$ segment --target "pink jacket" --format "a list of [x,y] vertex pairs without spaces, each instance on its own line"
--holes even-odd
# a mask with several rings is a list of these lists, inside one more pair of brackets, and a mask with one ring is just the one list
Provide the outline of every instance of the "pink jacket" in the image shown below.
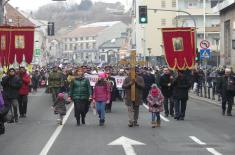
[[94,87],[93,94],[93,98],[96,102],[99,101],[105,102],[110,101],[110,90],[109,86],[106,82],[102,85],[97,85]]
[[158,87],[158,92],[156,97],[152,96],[151,93],[151,89],[150,92],[147,98],[149,108],[149,112],[162,112],[163,110],[163,104],[164,96],[163,96],[161,91]]

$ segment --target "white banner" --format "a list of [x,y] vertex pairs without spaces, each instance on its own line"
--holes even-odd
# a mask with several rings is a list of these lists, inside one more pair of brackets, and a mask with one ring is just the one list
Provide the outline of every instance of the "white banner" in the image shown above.
[[[113,76],[111,77],[115,78],[116,83],[117,87],[118,88],[122,88],[123,83],[126,77],[127,76]],[[88,80],[89,78],[90,84],[91,86],[95,86],[95,84],[98,80],[98,75],[90,75],[86,74],[85,76]]]

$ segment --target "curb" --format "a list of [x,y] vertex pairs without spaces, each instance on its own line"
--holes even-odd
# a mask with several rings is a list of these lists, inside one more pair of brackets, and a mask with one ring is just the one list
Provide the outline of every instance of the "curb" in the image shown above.
[[193,95],[190,93],[189,92],[189,97],[193,99],[194,99],[206,102],[209,104],[212,104],[217,106],[221,106],[221,104],[218,104],[220,103],[209,99],[204,98]]

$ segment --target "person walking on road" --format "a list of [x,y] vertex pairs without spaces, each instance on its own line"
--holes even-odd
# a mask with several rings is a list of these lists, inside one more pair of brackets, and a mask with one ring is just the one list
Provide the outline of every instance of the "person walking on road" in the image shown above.
[[19,90],[19,95],[18,99],[19,109],[20,117],[23,118],[21,117],[26,117],[27,110],[28,98],[29,88],[30,80],[30,76],[26,71],[25,67],[20,67],[19,77],[20,77],[22,81],[22,85],[20,89]]
[[63,118],[66,114],[66,101],[64,97],[64,93],[59,93],[56,100],[53,105],[54,113],[59,116],[58,120],[57,118],[58,124],[63,125]]
[[149,108],[149,112],[151,112],[152,116],[152,128],[159,127],[160,127],[161,122],[160,117],[160,112],[164,111],[163,110],[163,106],[164,96],[163,96],[161,91],[156,84],[153,84],[150,89],[149,94],[147,98]]
[[82,124],[85,124],[85,118],[88,111],[89,110],[90,102],[92,99],[92,91],[89,80],[88,79],[84,77],[84,71],[82,68],[78,68],[76,72],[75,78],[73,78],[70,84],[70,89],[69,94],[70,98],[74,101],[74,109],[75,117],[77,121],[77,125],[79,126],[80,124],[80,120],[81,118]]
[[[173,85],[173,76],[171,74],[169,69],[168,68],[164,68],[163,71],[163,73],[160,78],[159,84],[162,92],[164,96],[164,105],[165,115],[167,118],[169,114],[169,110],[170,112],[170,114],[173,118],[174,116],[174,104],[172,96],[173,90],[172,83]],[[169,109],[169,101],[170,102],[170,111]]]
[[173,84],[173,98],[175,102],[175,117],[173,117],[177,120],[184,120],[185,114],[187,103],[188,97],[188,93],[191,86],[191,84],[189,78],[186,76],[185,71],[181,70],[178,70],[178,75],[174,81]]
[[53,103],[54,102],[55,102],[57,96],[59,92],[62,85],[63,81],[62,73],[58,71],[58,66],[54,66],[53,70],[49,75],[48,82],[49,88],[52,94]]
[[235,93],[235,78],[232,74],[232,70],[230,68],[226,68],[225,71],[225,75],[221,77],[218,81],[217,86],[217,91],[222,97],[222,115],[225,115],[226,109],[226,104],[228,104],[227,110],[227,114],[228,116],[232,116],[232,111],[233,101]]
[[35,70],[32,75],[32,82],[33,92],[37,92],[37,91],[39,84],[40,79],[40,75],[38,70]]
[[110,102],[108,105],[107,103],[105,109],[106,113],[111,113],[112,107],[112,102],[116,100],[116,94],[117,88],[115,78],[111,77],[111,74],[109,70],[107,73],[106,71],[107,77],[107,82],[109,83],[110,87],[110,91],[111,95]]
[[[138,122],[139,112],[139,106],[143,104],[143,91],[145,87],[144,78],[136,74],[136,78],[134,79],[131,78],[131,74],[129,72],[129,76],[124,80],[122,87],[124,89],[125,93],[124,99],[126,106],[127,104],[128,112],[129,122],[128,126],[131,127],[135,126],[139,126]],[[135,99],[137,99],[133,102],[131,99],[131,87],[134,83],[135,85]]]
[[95,104],[96,109],[99,116],[99,125],[102,126],[104,125],[105,121],[105,105],[110,103],[111,92],[110,94],[110,87],[109,83],[105,80],[106,76],[107,75],[103,72],[102,72],[98,74],[99,78],[95,85],[93,92],[93,104]]
[[22,81],[16,74],[16,72],[14,68],[10,68],[8,71],[8,75],[7,76],[3,78],[1,83],[3,87],[3,95],[5,99],[5,100],[10,106],[10,110],[12,113],[12,107],[13,109],[13,113],[14,111],[13,118],[10,122],[18,122],[18,102],[17,100],[19,96],[19,89],[20,89],[22,85]]

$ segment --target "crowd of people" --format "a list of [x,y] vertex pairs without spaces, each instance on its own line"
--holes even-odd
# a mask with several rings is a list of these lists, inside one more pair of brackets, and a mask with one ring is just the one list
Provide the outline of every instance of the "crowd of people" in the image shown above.
[[[52,107],[54,114],[58,115],[58,124],[63,125],[63,118],[66,114],[66,106],[69,104],[74,104],[74,115],[77,125],[86,124],[86,116],[91,107],[97,113],[99,125],[101,126],[105,125],[106,113],[112,113],[112,103],[118,99],[124,102],[127,107],[129,120],[128,127],[134,127],[139,126],[138,120],[139,116],[139,109],[140,105],[144,104],[148,105],[152,118],[151,123],[153,128],[160,127],[161,123],[160,117],[160,113],[164,111],[166,117],[170,116],[177,120],[184,120],[187,104],[189,97],[189,90],[192,88],[198,94],[201,87],[206,84],[211,85],[215,88],[215,92],[221,95],[222,101],[222,114],[232,116],[232,108],[235,91],[235,78],[231,68],[216,70],[212,70],[205,73],[203,70],[179,70],[173,71],[166,67],[149,68],[147,67],[136,67],[136,78],[131,77],[131,73],[130,68],[117,66],[113,67],[110,66],[97,68],[84,66],[76,67],[60,67],[55,64],[53,68],[35,68],[32,73],[27,72],[26,67],[20,67],[17,69],[12,68],[8,69],[7,73],[3,75],[1,83],[2,87],[0,98],[0,132],[2,135],[5,131],[4,122],[17,123],[19,118],[23,118],[27,117],[28,94],[37,92],[38,87],[46,87],[46,93],[52,93]],[[125,76],[122,86],[118,88],[114,76]],[[86,75],[97,75],[98,79],[93,86]],[[132,87],[135,87],[135,101],[132,100]]]

